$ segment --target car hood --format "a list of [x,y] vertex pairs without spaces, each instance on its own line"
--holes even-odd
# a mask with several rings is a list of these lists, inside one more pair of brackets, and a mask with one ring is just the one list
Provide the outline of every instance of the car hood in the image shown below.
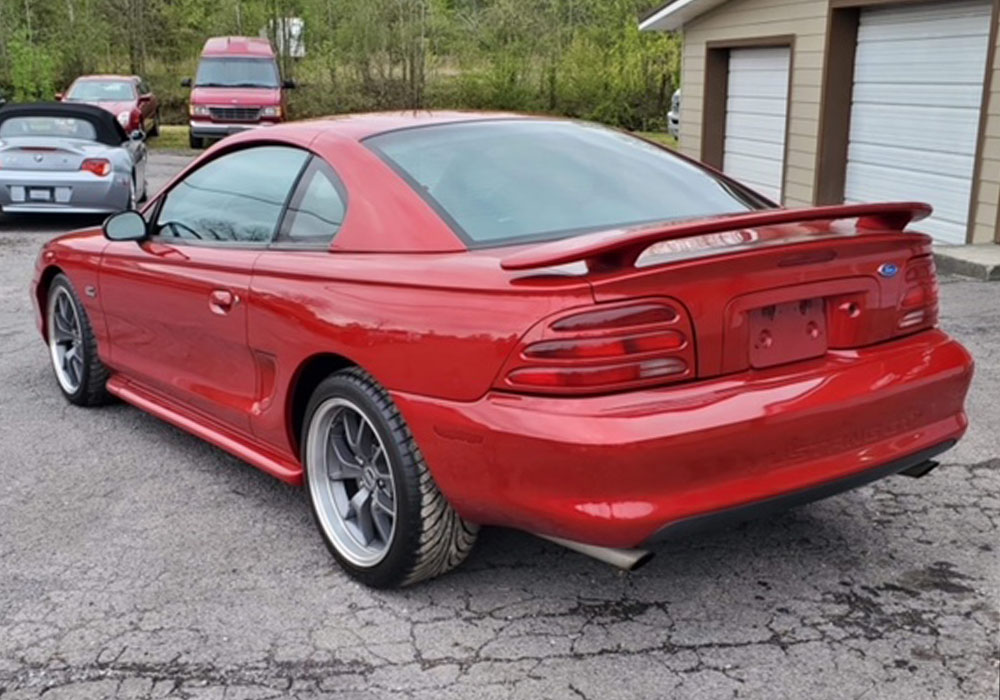
[[107,101],[93,102],[72,100],[69,102],[84,104],[88,104],[99,107],[117,116],[122,112],[130,112],[137,108],[137,101]]
[[197,87],[192,90],[190,100],[192,104],[230,106],[263,106],[280,104],[281,98],[281,91],[277,88],[255,88],[237,87],[229,88]]

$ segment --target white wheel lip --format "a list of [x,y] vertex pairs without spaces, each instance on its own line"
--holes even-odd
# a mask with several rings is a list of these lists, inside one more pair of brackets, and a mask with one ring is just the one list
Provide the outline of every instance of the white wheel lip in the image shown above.
[[79,353],[83,351],[82,334],[82,326],[79,311],[72,296],[65,287],[59,285],[50,293],[47,306],[47,319],[50,356],[55,374],[61,388],[68,394],[72,395],[79,391],[83,380],[82,375],[79,381],[74,382],[63,365],[63,358],[60,354],[61,350],[56,337],[54,316],[56,304],[60,298],[65,298],[73,314],[77,329],[80,333],[80,338],[76,340]]
[[[307,432],[305,450],[305,474],[314,510],[324,535],[342,557],[356,567],[369,569],[376,566],[386,558],[394,543],[399,519],[398,509],[393,520],[388,541],[380,551],[368,551],[352,537],[343,518],[335,504],[335,500],[325,461],[326,443],[329,425],[335,412],[342,408],[353,410],[367,421],[385,454],[390,473],[392,469],[391,458],[385,450],[385,444],[379,432],[365,410],[349,399],[338,396],[325,399],[313,412]],[[393,481],[392,488],[398,503],[398,492]]]

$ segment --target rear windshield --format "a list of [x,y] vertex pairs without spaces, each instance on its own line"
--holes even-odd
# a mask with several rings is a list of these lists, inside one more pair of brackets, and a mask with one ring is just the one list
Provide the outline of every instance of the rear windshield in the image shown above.
[[217,58],[203,58],[199,64],[196,80],[196,87],[254,87],[277,88],[279,84],[277,65],[273,59],[261,59],[221,57]]
[[0,123],[0,138],[29,137],[47,137],[70,138],[89,140],[96,140],[96,132],[94,126],[88,121],[82,119],[44,116],[34,117],[27,116],[10,118]]
[[129,101],[135,99],[135,89],[133,83],[126,81],[79,81],[73,85],[67,96],[68,100],[92,102],[113,101]]
[[745,212],[772,206],[761,197],[665,150],[636,138],[595,125],[574,122],[537,120],[492,120],[421,127],[385,133],[366,139],[365,143],[397,170],[450,224],[469,246],[487,246],[559,238],[591,231],[648,223]]

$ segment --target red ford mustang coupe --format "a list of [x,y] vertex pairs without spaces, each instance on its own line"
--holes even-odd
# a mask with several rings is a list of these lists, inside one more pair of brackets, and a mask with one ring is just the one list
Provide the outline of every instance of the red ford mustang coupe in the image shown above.
[[480,524],[521,528],[630,569],[648,558],[646,544],[699,526],[810,501],[896,473],[921,476],[967,429],[963,404],[972,374],[971,356],[937,328],[938,291],[929,237],[903,229],[930,212],[924,204],[885,204],[785,210],[738,183],[651,143],[598,126],[549,118],[441,113],[354,116],[278,126],[225,139],[189,166],[139,213],[116,214],[102,227],[55,238],[40,253],[32,291],[58,383],[69,402],[90,407],[117,396],[291,483],[305,483],[320,533],[346,572],[372,587],[404,585],[445,572],[467,557]]

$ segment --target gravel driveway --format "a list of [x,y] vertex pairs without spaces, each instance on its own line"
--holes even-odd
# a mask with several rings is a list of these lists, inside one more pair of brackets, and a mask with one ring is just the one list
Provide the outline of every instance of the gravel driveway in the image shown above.
[[[977,375],[969,405],[973,428],[940,469],[921,481],[899,477],[779,516],[663,547],[648,566],[630,576],[519,532],[486,529],[471,560],[453,574],[402,592],[384,593],[365,590],[337,571],[314,529],[302,493],[125,404],[91,411],[69,406],[60,396],[31,317],[27,289],[37,248],[50,236],[87,221],[0,219],[0,698],[19,698],[427,698],[432,700],[510,698],[867,698],[872,699],[997,698],[1000,606],[1000,284],[943,280],[943,325],[966,343],[977,359]],[[187,161],[185,156],[155,153],[150,184],[154,190]]]

